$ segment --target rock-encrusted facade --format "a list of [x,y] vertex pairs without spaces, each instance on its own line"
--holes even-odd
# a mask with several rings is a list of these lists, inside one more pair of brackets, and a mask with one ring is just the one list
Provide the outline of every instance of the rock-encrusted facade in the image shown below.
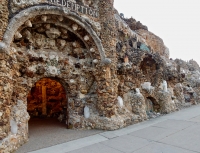
[[6,28],[8,24],[9,13],[8,6],[8,1],[6,0],[1,0],[0,3],[1,3],[0,8],[0,26],[1,24],[0,31],[0,41],[2,41],[4,32],[5,32]]
[[193,60],[186,62],[179,59],[173,60],[169,58],[169,50],[164,44],[162,39],[148,31],[147,27],[138,22],[134,18],[126,19],[113,8],[114,0],[66,0],[62,1],[46,0],[34,0],[30,1],[26,0],[1,0],[0,13],[0,116],[0,152],[5,153],[12,152],[28,140],[28,122],[31,117],[57,117],[60,121],[65,123],[67,128],[76,129],[95,129],[114,130],[161,115],[173,112],[187,106],[198,103],[200,99],[200,69],[198,64]]

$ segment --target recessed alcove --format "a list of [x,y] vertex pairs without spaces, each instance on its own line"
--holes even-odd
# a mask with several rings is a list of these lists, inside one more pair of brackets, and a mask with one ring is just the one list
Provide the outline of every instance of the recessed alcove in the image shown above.
[[[65,90],[63,86],[56,80],[52,78],[43,78],[36,82],[34,86],[29,93],[27,97],[27,110],[30,116],[29,126],[29,129],[33,129],[44,127],[42,128],[47,128],[44,126],[52,125],[56,127],[58,126],[61,127],[67,127],[68,116],[67,109],[67,95]],[[30,127],[32,125],[34,125],[34,128]],[[41,124],[41,123],[45,123],[46,124]]]
[[160,111],[160,106],[156,100],[157,99],[155,99],[152,97],[147,97],[146,100],[146,111],[149,112],[154,112],[159,113]]
[[57,118],[61,116],[61,115],[66,116],[66,112],[67,102],[66,94],[65,90],[61,84],[57,81],[50,78],[44,78],[40,80],[39,80],[31,90],[28,95],[27,100],[27,108],[30,116],[33,117],[42,117]]

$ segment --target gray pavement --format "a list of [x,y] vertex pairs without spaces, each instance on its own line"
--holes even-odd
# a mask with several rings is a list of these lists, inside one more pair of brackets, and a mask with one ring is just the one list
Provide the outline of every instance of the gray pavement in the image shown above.
[[133,125],[129,126],[125,128],[114,131],[110,131],[104,132],[83,138],[56,145],[38,150],[30,152],[28,153],[200,153],[200,104],[183,110],[154,119]]
[[66,125],[64,123],[60,123],[57,119],[50,119],[52,118],[46,119],[32,118],[29,122],[29,141],[17,150],[15,153],[26,153],[31,151],[38,150],[44,148],[45,148],[59,144],[82,138],[104,132],[101,130],[72,130],[66,129]]

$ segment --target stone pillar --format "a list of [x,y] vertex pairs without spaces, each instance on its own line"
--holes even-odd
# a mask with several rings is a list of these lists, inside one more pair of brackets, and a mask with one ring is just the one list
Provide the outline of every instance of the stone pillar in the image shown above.
[[113,0],[100,0],[99,5],[99,16],[101,24],[101,29],[100,38],[102,42],[103,46],[104,47],[107,58],[109,58],[113,60],[113,62],[114,62],[116,55],[116,30],[115,23],[114,10],[114,6],[113,8],[114,3]]
[[4,32],[5,32],[6,28],[8,24],[8,17],[9,13],[8,8],[8,0],[0,0],[0,26],[1,24],[0,29],[0,43],[2,41]]
[[118,82],[116,72],[116,39],[115,32],[116,34],[115,22],[113,2],[113,0],[109,0],[105,1],[106,0],[100,0],[99,3],[99,18],[101,25],[101,29],[100,38],[102,42],[102,44],[105,50],[106,57],[110,59],[111,59],[111,63],[103,63],[99,68],[97,76],[98,91],[98,106],[99,112],[101,116],[111,117],[115,115],[115,111],[117,99],[117,92]]
[[10,131],[10,121],[11,107],[12,103],[11,105],[12,86],[12,81],[11,70],[9,66],[10,66],[8,61],[10,60],[8,55],[5,54],[7,53],[2,53],[0,49],[0,140],[1,140],[8,136],[8,135]]
[[27,90],[26,85],[22,85],[23,82],[20,79],[20,74],[18,71],[18,64],[16,64],[16,59],[12,58],[12,54],[8,55],[7,53],[0,49],[0,152],[12,152],[21,145],[28,140],[28,124],[29,116],[27,112],[27,104],[26,106],[27,93],[26,95]]

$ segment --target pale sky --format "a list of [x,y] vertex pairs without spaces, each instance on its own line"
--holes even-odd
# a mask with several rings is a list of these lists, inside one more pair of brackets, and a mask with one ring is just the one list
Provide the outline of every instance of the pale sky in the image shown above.
[[197,61],[200,65],[200,0],[114,0],[115,6],[119,13],[123,13],[126,18],[132,17],[139,21],[148,27],[149,31],[153,32],[153,33],[162,38],[165,44],[170,50],[170,57],[174,59],[176,58],[180,58],[186,61],[193,59]]

